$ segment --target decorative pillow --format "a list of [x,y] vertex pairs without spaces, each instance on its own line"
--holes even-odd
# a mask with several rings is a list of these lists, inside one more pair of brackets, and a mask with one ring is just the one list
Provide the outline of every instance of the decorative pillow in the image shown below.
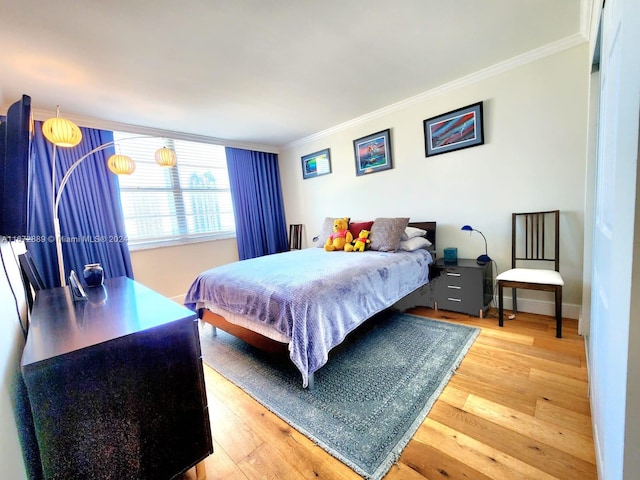
[[371,242],[370,246],[371,250],[394,252],[396,251],[400,242],[402,234],[407,226],[409,219],[408,217],[403,217],[399,218],[376,218],[372,226],[370,236]]
[[426,248],[432,246],[432,244],[429,240],[424,237],[418,237],[414,237],[407,240],[401,240],[398,248],[399,250],[410,251],[419,250],[417,249]]
[[416,237],[423,237],[426,235],[427,231],[419,228],[408,226],[403,232],[401,240],[407,240]]
[[363,221],[361,222],[357,222],[349,223],[349,230],[354,238],[354,239],[358,238],[361,230],[366,230],[371,231],[372,226],[374,222],[372,221]]
[[333,226],[335,218],[346,218],[344,217],[326,217],[323,222],[320,233],[318,239],[318,247],[323,248],[325,243],[327,239],[333,232]]

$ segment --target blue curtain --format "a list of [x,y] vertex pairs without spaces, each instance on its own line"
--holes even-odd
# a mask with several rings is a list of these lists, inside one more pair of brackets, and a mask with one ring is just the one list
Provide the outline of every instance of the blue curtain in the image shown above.
[[[66,278],[73,268],[81,279],[84,265],[90,263],[100,263],[104,269],[105,278],[120,276],[134,277],[127,243],[117,179],[107,168],[106,161],[114,151],[112,147],[94,154],[83,161],[71,175],[60,199],[59,213],[65,271]],[[53,241],[52,172],[53,147],[43,136],[40,122],[36,122],[32,147],[32,170],[28,224],[32,241],[28,242],[27,247],[48,289],[60,285],[56,249]],[[78,146],[71,148],[57,148],[56,171],[56,188],[71,165],[79,158],[100,145],[113,141],[113,132],[85,128],[81,128],[83,139]]]
[[288,240],[277,154],[226,147],[226,154],[234,212],[239,258],[243,260],[288,250]]

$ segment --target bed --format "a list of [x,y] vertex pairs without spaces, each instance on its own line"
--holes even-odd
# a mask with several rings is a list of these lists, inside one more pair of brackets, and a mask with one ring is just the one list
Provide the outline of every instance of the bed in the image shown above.
[[[313,388],[314,373],[328,361],[329,351],[344,340],[347,335],[370,317],[393,305],[400,299],[429,282],[428,274],[435,250],[435,222],[405,222],[402,232],[427,238],[426,244],[411,251],[400,250],[392,251],[368,250],[364,252],[327,252],[322,248],[310,248],[280,253],[232,263],[204,271],[194,280],[185,297],[185,305],[198,313],[200,319],[237,337],[261,349],[271,352],[286,352],[301,374],[303,387]],[[376,238],[376,229],[372,227],[372,245]],[[375,219],[381,226],[386,219]]]

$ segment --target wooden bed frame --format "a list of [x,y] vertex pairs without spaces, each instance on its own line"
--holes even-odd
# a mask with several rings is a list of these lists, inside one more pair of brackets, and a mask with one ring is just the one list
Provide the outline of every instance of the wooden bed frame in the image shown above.
[[[288,344],[277,341],[244,327],[229,322],[221,315],[214,313],[207,309],[203,308],[198,311],[199,318],[203,321],[213,326],[215,336],[217,327],[257,348],[272,354],[279,355],[283,354],[288,356]],[[426,237],[432,244],[429,251],[435,251],[436,247],[436,222],[410,222],[409,226],[423,229],[427,231]],[[314,379],[314,375],[310,372],[308,381],[309,389],[313,389]]]

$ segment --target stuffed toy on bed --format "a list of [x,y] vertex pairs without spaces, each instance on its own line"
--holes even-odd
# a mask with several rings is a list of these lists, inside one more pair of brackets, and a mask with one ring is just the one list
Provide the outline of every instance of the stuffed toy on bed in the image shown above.
[[[355,239],[352,249],[348,251],[356,251],[365,252],[367,245],[372,241],[368,237],[370,233],[367,229],[362,229],[359,234],[357,239]],[[346,246],[345,249],[346,251]]]
[[324,248],[327,251],[347,250],[347,246],[351,246],[354,237],[348,229],[348,218],[338,218],[334,220],[333,227],[333,232],[327,239]]

